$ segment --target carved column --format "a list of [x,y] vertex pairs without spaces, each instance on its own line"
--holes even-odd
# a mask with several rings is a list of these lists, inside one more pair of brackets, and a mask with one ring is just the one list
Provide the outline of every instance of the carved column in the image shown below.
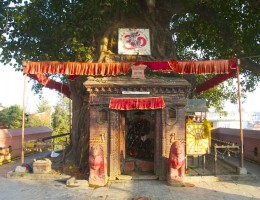
[[155,156],[154,160],[155,164],[155,174],[159,176],[159,179],[162,179],[162,160],[162,110],[160,109],[161,110],[156,110],[155,113],[156,124],[155,129]]
[[168,155],[166,154],[167,146],[167,140],[166,142],[168,132],[167,131],[167,126],[166,122],[167,118],[167,114],[166,109],[162,109],[161,114],[162,112],[161,119],[161,127],[162,125],[161,132],[161,145],[162,143],[161,150],[161,170],[160,168],[161,174],[160,179],[163,180],[167,179],[166,178],[166,167]]
[[108,151],[109,155],[109,175],[110,179],[114,179],[119,173],[120,172],[119,165],[120,167],[119,146],[119,133],[118,135],[119,127],[119,111],[115,110],[110,110],[109,113],[110,114],[109,121],[109,142],[108,147],[109,147]]

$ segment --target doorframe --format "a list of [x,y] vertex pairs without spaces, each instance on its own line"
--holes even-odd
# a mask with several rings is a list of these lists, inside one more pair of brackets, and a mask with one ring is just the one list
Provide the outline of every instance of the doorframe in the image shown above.
[[[109,133],[108,150],[109,154],[108,156],[109,160],[108,167],[108,175],[110,179],[115,179],[117,175],[121,175],[121,171],[120,167],[121,163],[120,158],[120,142],[122,138],[122,135],[120,138],[120,130],[122,130],[122,124],[121,120],[122,118],[121,113],[127,112],[128,111],[124,111],[114,110],[110,109],[109,126]],[[155,112],[155,120],[154,147],[154,175],[158,176],[161,181],[164,177],[163,174],[165,166],[163,159],[162,149],[164,144],[163,143],[163,130],[162,123],[163,121],[162,116],[163,109],[156,109]]]

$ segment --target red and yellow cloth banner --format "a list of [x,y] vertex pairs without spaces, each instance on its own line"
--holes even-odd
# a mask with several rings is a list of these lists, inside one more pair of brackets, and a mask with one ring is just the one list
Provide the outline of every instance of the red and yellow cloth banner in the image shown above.
[[161,109],[165,107],[165,105],[164,101],[162,97],[150,97],[148,98],[111,98],[109,107],[110,109],[123,110],[140,110]]
[[78,75],[88,75],[99,76],[97,75],[106,76],[114,76],[122,74],[126,74],[130,69],[133,63],[128,62],[112,63],[101,63],[79,62],[69,62],[47,61],[42,61],[40,62],[27,62],[23,69],[24,73],[29,74],[39,74],[37,73],[44,74],[57,74]]
[[236,69],[236,59],[233,59],[229,60],[218,60],[198,61],[180,61],[172,60],[168,61],[169,65],[174,72],[181,74],[225,74],[230,73],[231,70]]
[[58,74],[77,75],[110,76],[114,76],[128,73],[131,68],[131,65],[135,65],[142,64],[147,65],[147,67],[154,71],[172,71],[176,73],[183,74],[225,74],[229,73],[234,69],[236,69],[236,59],[232,59],[230,60],[219,60],[197,61],[179,61],[175,60],[163,61],[153,61],[131,62],[96,63],[86,62],[67,62],[49,61],[31,62],[27,62],[23,69],[24,73],[29,74]]

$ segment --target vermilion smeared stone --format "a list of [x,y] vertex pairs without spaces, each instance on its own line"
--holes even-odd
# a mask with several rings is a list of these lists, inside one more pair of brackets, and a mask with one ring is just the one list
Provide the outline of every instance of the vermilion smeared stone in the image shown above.
[[151,161],[144,161],[138,160],[140,161],[136,161],[136,164],[139,169],[144,172],[146,172],[153,171],[154,169],[154,163]]
[[126,162],[124,165],[124,171],[133,171],[135,167],[134,162]]

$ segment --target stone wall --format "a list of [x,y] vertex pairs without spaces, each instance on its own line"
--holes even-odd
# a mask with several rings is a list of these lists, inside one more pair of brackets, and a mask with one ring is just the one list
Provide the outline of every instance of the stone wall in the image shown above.
[[[260,163],[260,130],[251,130],[247,129],[249,130],[243,130],[244,153],[244,157],[246,158]],[[212,130],[212,138],[218,139],[219,140],[223,140],[229,142],[236,143],[239,145],[241,144],[240,137],[240,129],[219,128],[218,128]]]

